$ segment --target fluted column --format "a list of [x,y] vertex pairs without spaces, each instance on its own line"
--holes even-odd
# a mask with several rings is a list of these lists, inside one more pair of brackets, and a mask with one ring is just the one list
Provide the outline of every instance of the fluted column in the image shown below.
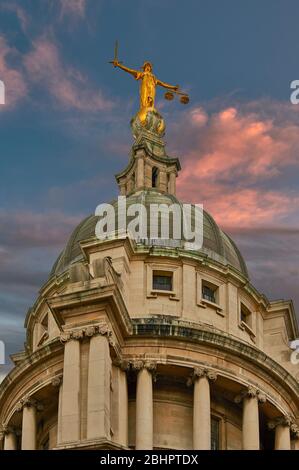
[[25,397],[27,398],[22,399],[18,405],[17,410],[23,412],[22,421],[22,433],[21,446],[22,450],[36,450],[37,442],[37,410],[42,411],[42,406],[36,400],[30,397]]
[[4,443],[3,450],[17,450],[17,439],[16,430],[11,426],[3,426],[2,430],[2,434],[4,438]]
[[239,403],[243,402],[242,436],[242,446],[243,450],[259,450],[260,446],[259,423],[259,402],[263,404],[266,400],[265,395],[261,392],[253,387],[249,386],[246,390],[242,391],[240,395],[235,398],[235,402]]
[[190,378],[187,383],[189,386],[192,382],[194,385],[193,412],[193,449],[200,450],[211,450],[211,411],[210,388],[210,381],[216,381],[217,376],[213,371],[202,368],[195,368],[193,374]]
[[73,332],[63,333],[61,336],[61,342],[65,344],[64,357],[63,379],[60,417],[61,422],[60,433],[61,443],[76,441],[80,440],[80,339],[83,338],[83,330],[74,330]]
[[85,331],[85,335],[90,337],[90,343],[88,377],[87,417],[87,439],[102,438],[111,439],[110,416],[110,412],[111,406],[110,402],[111,388],[111,362],[109,344],[109,340],[111,333],[105,324],[100,326],[90,327]]
[[271,429],[275,429],[275,450],[291,450],[291,435],[290,430],[292,423],[291,418],[287,415],[286,415],[269,422],[267,426]]
[[133,364],[133,369],[138,371],[137,377],[136,396],[136,431],[135,446],[136,450],[153,450],[153,379],[152,374],[156,368],[156,364],[152,362],[142,361],[138,361]]

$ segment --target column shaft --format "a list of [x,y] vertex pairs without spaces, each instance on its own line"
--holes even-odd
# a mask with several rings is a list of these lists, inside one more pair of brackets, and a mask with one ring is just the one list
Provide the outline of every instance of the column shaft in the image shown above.
[[59,387],[58,406],[58,414],[57,433],[57,444],[59,444],[61,443],[61,439],[62,419],[62,403],[63,391],[63,387],[62,382]]
[[275,450],[290,450],[291,446],[290,437],[290,430],[289,426],[286,426],[282,424],[278,424],[275,429]]
[[119,381],[119,396],[118,394],[119,402],[119,408],[118,406],[119,414],[119,428],[118,443],[126,447],[128,446],[128,395],[127,376],[125,371],[119,369],[119,373],[118,377]]
[[22,433],[22,450],[36,450],[36,436],[37,432],[36,413],[36,406],[24,406],[23,409]]
[[153,394],[152,373],[145,368],[142,368],[138,373],[137,378],[136,401],[136,450],[153,450]]
[[211,420],[210,397],[210,386],[208,378],[204,376],[195,380],[194,387],[193,419],[193,449],[200,450],[210,450],[211,446]]
[[90,344],[89,359],[88,380],[87,425],[87,438],[103,438],[110,439],[110,421],[111,369],[111,360],[108,340],[106,336],[99,335],[91,337]]
[[15,433],[11,432],[10,432],[6,434],[4,438],[4,450],[17,450],[17,442]]
[[65,343],[63,378],[62,390],[61,409],[61,442],[64,443],[79,440],[80,436],[80,341],[72,339]]
[[243,419],[242,432],[243,450],[259,450],[259,418],[258,401],[257,397],[246,396],[243,400]]

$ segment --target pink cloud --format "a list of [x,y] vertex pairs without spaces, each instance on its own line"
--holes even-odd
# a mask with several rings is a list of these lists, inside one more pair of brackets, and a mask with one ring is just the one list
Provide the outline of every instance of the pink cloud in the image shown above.
[[38,82],[47,87],[49,91],[59,104],[66,108],[72,108],[81,111],[92,112],[109,110],[113,107],[113,103],[105,98],[100,90],[94,90],[90,85],[86,77],[77,70],[63,64],[58,48],[53,42],[44,37],[38,40],[33,43],[33,50],[24,59],[24,64],[31,82]]
[[[175,133],[181,137],[176,143],[177,147],[187,149],[178,181],[178,195],[184,199],[204,204],[220,225],[234,227],[259,226],[283,220],[291,215],[299,220],[299,192],[290,190],[286,181],[285,189],[275,189],[277,180],[280,184],[279,188],[283,188],[285,170],[299,166],[299,123],[291,119],[278,124],[276,120],[266,115],[267,108],[262,109],[264,113],[230,107],[221,110],[209,116],[202,108],[195,108],[187,112],[182,119],[174,125]],[[271,190],[264,184],[271,179]]]
[[27,94],[27,85],[24,79],[24,77],[20,70],[15,69],[14,67],[10,66],[8,62],[8,58],[17,54],[16,50],[8,45],[4,37],[0,35],[0,79],[4,82],[5,86],[5,106],[1,106],[0,110],[5,110],[10,109],[17,105]]
[[[202,179],[217,180],[218,176],[223,180],[241,176],[245,173],[254,181],[271,177],[277,175],[286,164],[299,164],[295,149],[299,146],[299,138],[298,127],[291,124],[284,126],[277,126],[269,119],[264,120],[255,114],[239,114],[236,108],[228,108],[213,115],[209,119],[205,116],[202,121],[205,125],[199,131],[194,146],[187,155],[187,159],[193,162],[192,168],[184,170],[193,174],[195,169]],[[188,117],[192,124],[198,124],[197,114],[192,111]]]
[[195,203],[202,203],[207,210],[224,229],[243,228],[259,228],[274,223],[283,226],[285,217],[293,216],[293,223],[297,221],[297,226],[299,226],[299,217],[298,213],[299,199],[299,192],[289,193],[281,191],[269,190],[261,188],[245,188],[240,188],[232,182],[230,187],[220,183],[213,183],[212,185],[206,182],[200,182],[194,178],[188,181],[181,179],[178,180],[178,196],[185,201],[189,201]]

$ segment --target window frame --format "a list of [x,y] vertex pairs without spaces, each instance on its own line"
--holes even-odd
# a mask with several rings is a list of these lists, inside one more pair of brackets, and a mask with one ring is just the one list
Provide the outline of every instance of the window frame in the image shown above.
[[[152,270],[152,291],[156,291],[160,292],[162,291],[168,293],[173,293],[173,272],[169,271]],[[166,289],[160,288],[155,287],[155,277],[164,278],[166,278],[170,279],[170,289]]]

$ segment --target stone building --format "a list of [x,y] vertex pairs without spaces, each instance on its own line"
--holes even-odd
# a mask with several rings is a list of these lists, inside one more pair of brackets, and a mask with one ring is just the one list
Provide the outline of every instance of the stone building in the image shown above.
[[[299,336],[292,301],[270,301],[250,283],[245,262],[235,243],[218,226],[206,211],[203,220],[203,246],[199,251],[191,250],[184,240],[178,241],[170,235],[168,240],[150,239],[136,241],[116,233],[105,240],[96,239],[95,228],[99,217],[89,216],[75,229],[57,260],[33,307],[29,309],[25,322],[27,334],[25,350],[12,356],[15,366],[0,386],[1,448],[6,449],[290,449],[299,449],[299,368],[291,362],[290,342]],[[166,154],[161,127],[160,114],[151,112],[144,128],[132,119],[134,140],[128,165],[116,178],[122,196],[127,196],[127,206],[141,202],[147,209],[152,204],[181,204],[176,197],[176,179],[180,170],[179,160]],[[111,203],[117,209],[118,200]]]

